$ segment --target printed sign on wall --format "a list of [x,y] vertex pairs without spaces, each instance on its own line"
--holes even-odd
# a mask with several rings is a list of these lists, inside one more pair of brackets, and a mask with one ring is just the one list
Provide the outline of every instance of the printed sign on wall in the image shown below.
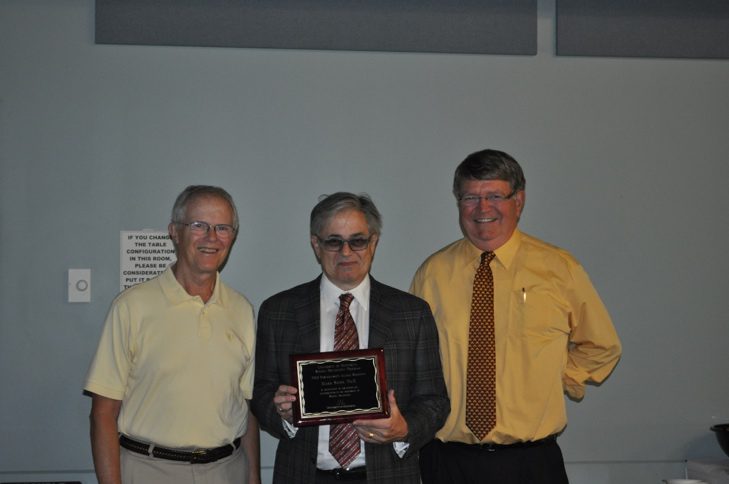
[[162,272],[171,264],[175,262],[176,258],[173,244],[167,232],[147,230],[140,231],[120,231],[120,290],[124,290],[136,284],[150,279]]

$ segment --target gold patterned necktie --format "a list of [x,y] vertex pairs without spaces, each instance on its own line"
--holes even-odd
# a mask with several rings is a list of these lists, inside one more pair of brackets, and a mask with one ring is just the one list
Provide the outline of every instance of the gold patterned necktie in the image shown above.
[[[329,451],[342,467],[346,467],[360,454],[360,440],[355,428],[350,423],[345,424],[333,425],[330,428]],[[334,350],[339,351],[359,349],[357,330],[349,308],[353,298],[352,294],[347,293],[340,295],[340,305],[335,324]]]
[[494,309],[494,296],[493,275],[489,265],[496,255],[492,252],[484,252],[481,257],[481,262],[474,279],[469,330],[466,412],[466,424],[480,442],[496,425],[495,385],[495,371],[496,367],[495,352]]

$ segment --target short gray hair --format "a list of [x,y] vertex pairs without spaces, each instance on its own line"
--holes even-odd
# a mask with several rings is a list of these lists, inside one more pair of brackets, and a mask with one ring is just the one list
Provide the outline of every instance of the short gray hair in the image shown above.
[[227,191],[220,187],[207,185],[190,185],[183,190],[177,197],[172,209],[171,218],[171,223],[182,223],[189,203],[201,197],[217,197],[226,201],[230,206],[233,213],[234,220],[233,225],[236,230],[239,228],[239,222],[237,209],[231,195]]
[[382,218],[374,203],[368,195],[363,193],[358,195],[348,192],[339,192],[329,195],[322,195],[317,204],[312,210],[310,220],[310,234],[315,236],[319,235],[329,220],[337,213],[344,210],[352,209],[357,210],[363,213],[367,222],[368,228],[370,235],[375,234],[380,235],[382,226]]

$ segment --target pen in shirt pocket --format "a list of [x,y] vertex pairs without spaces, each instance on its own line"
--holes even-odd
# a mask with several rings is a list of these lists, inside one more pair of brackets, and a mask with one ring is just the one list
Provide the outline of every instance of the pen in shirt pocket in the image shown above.
[[526,303],[526,299],[527,295],[526,292],[525,287],[522,287],[521,292],[522,290],[522,301],[524,305]]

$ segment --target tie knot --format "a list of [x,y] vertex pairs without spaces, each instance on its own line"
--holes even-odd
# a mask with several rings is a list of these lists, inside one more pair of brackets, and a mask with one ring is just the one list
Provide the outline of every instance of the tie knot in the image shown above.
[[350,293],[344,293],[339,296],[340,302],[340,308],[348,309],[353,299],[353,295]]
[[495,253],[491,251],[487,251],[482,253],[481,258],[481,265],[489,265],[491,261],[495,258]]

